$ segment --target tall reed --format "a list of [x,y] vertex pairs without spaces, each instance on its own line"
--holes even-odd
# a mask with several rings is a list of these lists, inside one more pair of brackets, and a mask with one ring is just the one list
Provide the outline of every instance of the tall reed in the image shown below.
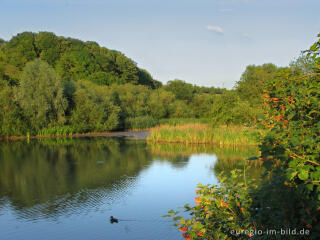
[[151,128],[151,134],[148,138],[147,141],[164,142],[172,142],[190,144],[204,144],[206,143],[222,145],[254,145],[258,143],[258,134],[257,130],[248,127],[240,126],[226,126],[212,127],[206,124],[184,124],[186,125],[174,126],[162,125],[162,126]]

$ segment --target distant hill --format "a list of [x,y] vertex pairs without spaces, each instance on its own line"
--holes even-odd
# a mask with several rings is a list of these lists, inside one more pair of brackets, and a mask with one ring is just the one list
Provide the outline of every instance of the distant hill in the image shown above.
[[57,36],[53,33],[49,32],[40,32],[38,33],[26,32],[15,35],[8,43],[0,38],[0,77],[7,80],[13,85],[19,82],[19,75],[26,64],[27,63],[37,58],[45,61],[54,68],[63,80],[70,80],[74,81],[83,80],[87,80],[95,83],[101,85],[122,84],[129,83],[136,85],[146,85],[152,88],[157,88],[161,86],[161,82],[154,80],[150,74],[146,70],[138,68],[136,63],[121,52],[101,47],[95,42],[88,41],[86,42],[76,39]]

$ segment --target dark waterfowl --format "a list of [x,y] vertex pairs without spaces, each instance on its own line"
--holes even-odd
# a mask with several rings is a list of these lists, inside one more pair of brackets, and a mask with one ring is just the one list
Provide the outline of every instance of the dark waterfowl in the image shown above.
[[120,221],[118,219],[113,217],[114,216],[110,216],[110,223],[114,224],[112,223],[117,223]]

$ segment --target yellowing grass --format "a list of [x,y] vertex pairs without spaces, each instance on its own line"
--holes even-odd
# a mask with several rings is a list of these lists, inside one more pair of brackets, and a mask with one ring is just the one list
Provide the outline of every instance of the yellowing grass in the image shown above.
[[190,144],[203,144],[210,143],[222,145],[253,145],[257,144],[257,132],[255,129],[241,126],[229,126],[211,127],[206,124],[187,124],[179,126],[170,126],[166,125],[155,127],[150,129],[151,135],[147,139],[148,141],[165,142],[172,142]]

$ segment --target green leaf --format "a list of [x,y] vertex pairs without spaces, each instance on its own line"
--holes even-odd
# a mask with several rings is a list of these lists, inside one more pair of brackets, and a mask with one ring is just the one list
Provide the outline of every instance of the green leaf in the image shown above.
[[288,115],[287,120],[291,120],[296,114],[295,112],[292,112]]
[[308,179],[309,173],[308,171],[304,170],[302,170],[298,175],[299,179],[303,180],[303,181]]
[[307,184],[306,186],[308,190],[313,191],[313,189],[314,185],[312,184]]

